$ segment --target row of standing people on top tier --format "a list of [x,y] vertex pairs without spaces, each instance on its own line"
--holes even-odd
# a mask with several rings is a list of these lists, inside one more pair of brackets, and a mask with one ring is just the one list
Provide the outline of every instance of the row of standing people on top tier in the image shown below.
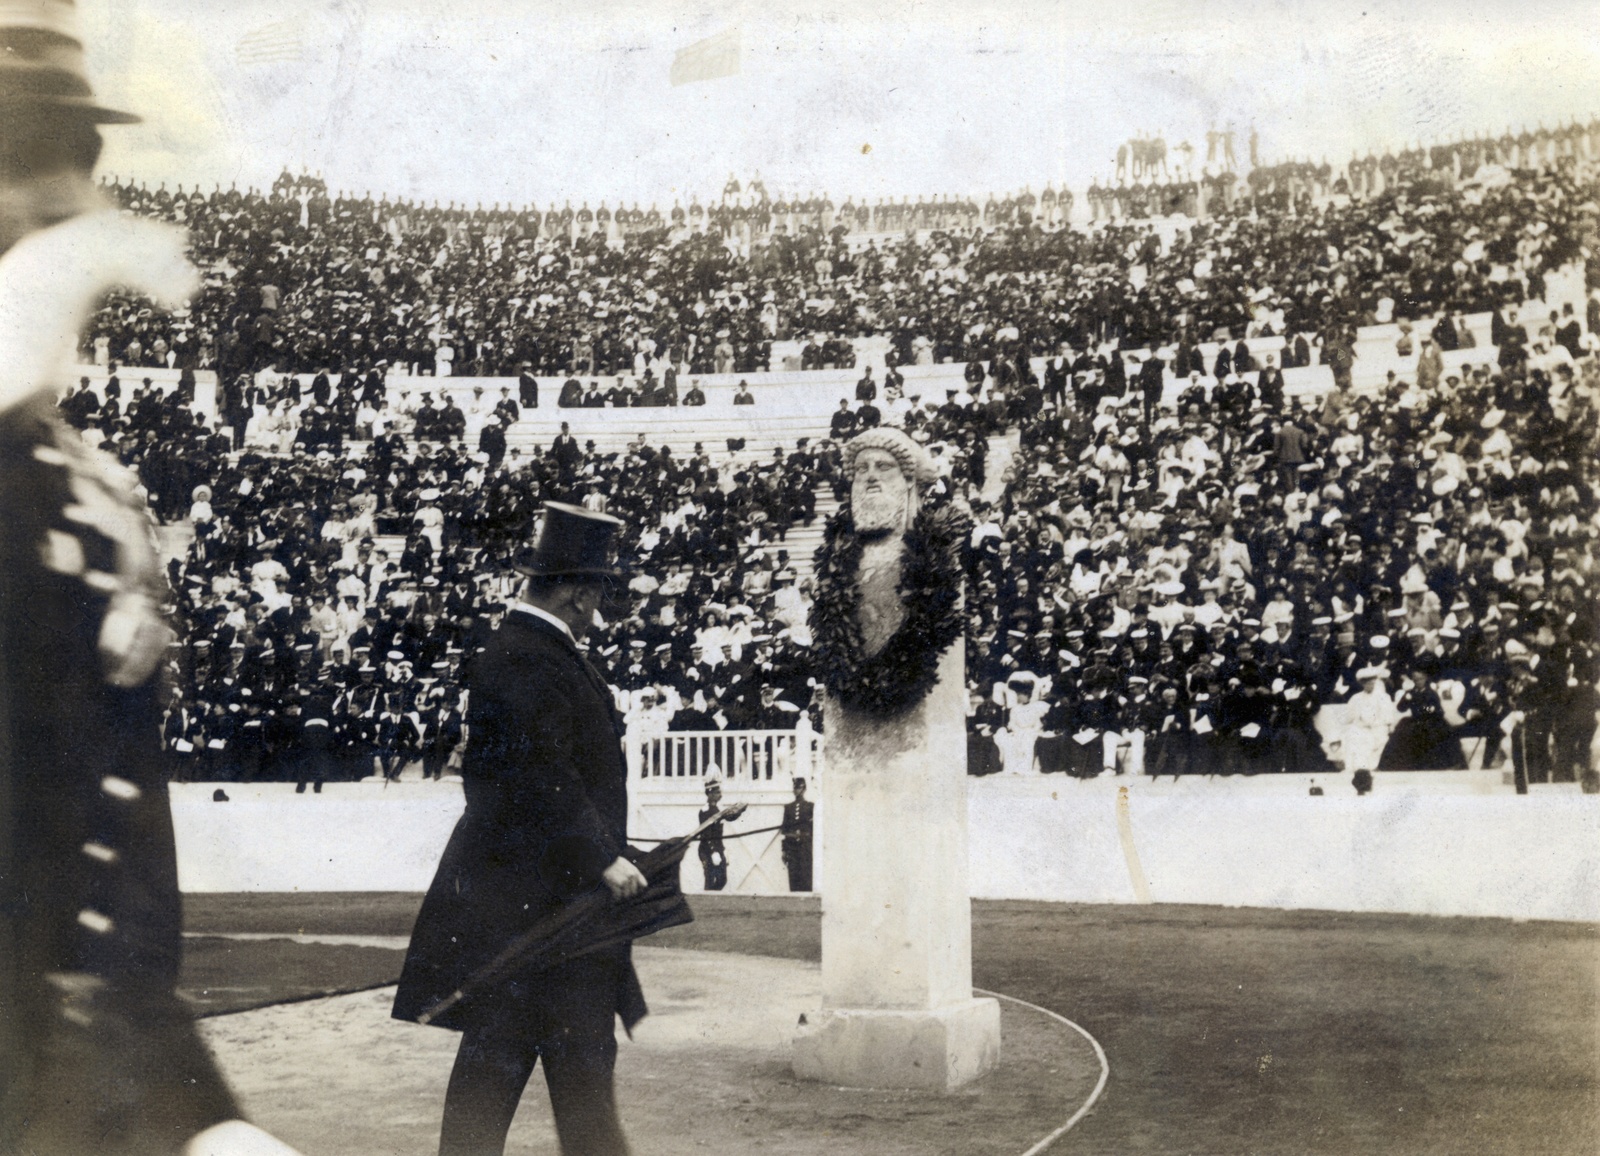
[[[520,217],[549,237],[601,235],[622,238],[669,227],[753,231],[845,228],[873,232],[1037,222],[1048,226],[1068,221],[1074,194],[1048,183],[1037,197],[1029,189],[1010,197],[977,199],[947,196],[834,202],[827,194],[771,198],[759,176],[743,183],[730,174],[719,200],[704,206],[694,197],[686,207],[676,201],[669,211],[631,206],[550,205],[542,215],[535,207],[476,209],[476,215],[490,222]],[[1585,160],[1600,157],[1600,119],[1484,135],[1459,141],[1358,155],[1337,171],[1327,160],[1260,165],[1258,133],[1249,131],[1249,182],[1253,191],[1266,191],[1292,177],[1305,192],[1369,195],[1385,190],[1407,174],[1425,171],[1450,178],[1470,178],[1486,163],[1527,170],[1566,159]],[[1202,177],[1177,182],[1153,180],[1158,170],[1167,179],[1167,143],[1160,137],[1132,139],[1117,149],[1115,185],[1090,184],[1090,201],[1100,200],[1103,213],[1123,207],[1123,181],[1150,179],[1142,199],[1148,215],[1160,215],[1155,205],[1195,204],[1209,195],[1214,206],[1229,195],[1238,168],[1232,128],[1207,130]],[[272,185],[272,194],[302,201],[317,215],[331,215],[347,204],[346,198],[330,199],[325,181],[284,172]],[[1182,171],[1192,175],[1196,151],[1186,140],[1172,150]]]
[[585,201],[576,211],[568,206],[541,214],[530,208],[523,215],[532,217],[534,230],[549,238],[601,237],[612,243],[659,229],[685,229],[748,237],[773,232],[798,233],[804,231],[874,233],[1037,225],[1054,228],[1069,222],[1074,199],[1072,191],[1047,185],[1040,195],[1028,190],[1006,197],[989,196],[985,201],[962,197],[881,198],[874,202],[847,199],[840,205],[827,196],[751,205],[716,203],[706,207],[693,200],[687,208],[676,202],[665,216],[653,206],[647,213],[622,208],[613,213],[603,204],[591,210]]
[[1373,197],[1407,182],[1430,178],[1448,185],[1480,177],[1485,166],[1531,170],[1596,159],[1600,154],[1600,134],[1591,142],[1586,130],[1558,146],[1552,141],[1547,148],[1532,143],[1526,147],[1498,142],[1479,141],[1378,155],[1354,156],[1340,169],[1334,169],[1325,159],[1319,164],[1292,161],[1253,169],[1246,178],[1254,197],[1272,196],[1278,206],[1298,204],[1303,197],[1337,195]]
[[[742,193],[740,183],[731,177],[720,199],[703,204],[693,195],[687,205],[677,200],[665,211],[653,202],[647,210],[638,203],[561,205],[509,207],[473,208],[450,201],[447,206],[390,202],[387,196],[331,195],[323,179],[284,173],[270,186],[269,197],[299,216],[301,227],[320,227],[337,218],[380,211],[404,230],[425,219],[447,220],[446,235],[454,229],[480,230],[484,237],[501,236],[514,223],[525,233],[549,238],[598,236],[620,239],[678,228],[729,233],[741,228],[758,232],[812,229],[872,232],[956,228],[1037,221],[1046,225],[1062,223],[1069,217],[1074,193],[1049,183],[1037,195],[1029,187],[1014,194],[981,198],[952,194],[835,200],[828,194],[770,198],[760,181],[750,182],[751,195]],[[168,191],[164,183],[155,190],[136,190],[150,207],[164,214],[191,201],[208,199],[199,189]],[[248,195],[218,187],[211,196],[242,204]],[[106,186],[115,195],[133,195],[135,190],[111,178]]]
[[1171,180],[1164,164],[1158,182],[1154,163],[1134,164],[1131,184],[1127,183],[1128,169],[1120,157],[1114,184],[1092,181],[1086,193],[1091,222],[1182,215],[1196,218],[1232,209],[1244,198],[1285,210],[1302,205],[1306,198],[1333,196],[1372,197],[1405,181],[1431,176],[1448,184],[1477,177],[1486,164],[1519,169],[1536,169],[1568,161],[1579,162],[1600,158],[1600,121],[1586,125],[1501,136],[1362,156],[1354,153],[1346,164],[1336,168],[1329,162],[1287,161],[1268,166],[1255,164],[1255,141],[1252,133],[1252,164],[1241,185],[1231,163],[1216,172],[1206,169],[1196,178],[1185,165],[1179,179]]
[[[562,206],[482,209],[451,204],[443,213],[481,223],[489,233],[514,221],[533,236],[576,238],[598,236],[618,240],[671,228],[746,234],[810,229],[876,232],[1038,223],[1050,227],[1070,220],[1074,193],[1048,184],[1037,197],[1030,189],[1005,197],[972,198],[944,196],[835,202],[828,195],[769,199],[758,181],[759,196],[741,196],[739,182],[731,177],[722,199],[703,206],[696,197],[663,213],[657,206]],[[1251,165],[1246,179],[1252,193],[1287,193],[1291,203],[1302,193],[1374,195],[1407,177],[1430,173],[1448,180],[1470,178],[1486,163],[1528,170],[1564,160],[1591,160],[1600,154],[1600,121],[1456,142],[1353,157],[1338,171],[1329,164],[1288,161],[1269,166],[1257,164],[1257,138],[1251,133]],[[1186,213],[1192,217],[1233,207],[1237,182],[1229,147],[1214,174],[1209,165],[1219,160],[1215,139],[1208,145],[1207,166],[1196,179],[1191,162],[1179,162],[1184,180],[1170,181],[1164,161],[1138,162],[1140,151],[1158,146],[1163,158],[1166,144],[1159,139],[1129,142],[1135,157],[1132,186],[1127,185],[1126,155],[1121,156],[1114,184],[1091,183],[1088,193],[1091,220]],[[274,198],[299,203],[303,227],[373,209],[371,198],[330,197],[322,180],[285,174],[271,187]],[[168,193],[164,186],[149,195],[151,206],[161,212],[202,194]],[[383,197],[376,204],[394,214],[402,231],[412,216],[427,215],[425,206],[390,205]],[[125,196],[134,190],[112,183],[111,191]],[[1231,141],[1232,131],[1208,136]],[[1163,181],[1153,179],[1159,166]]]
[[[1115,170],[1118,181],[1130,176],[1136,181],[1146,177],[1153,178],[1158,168],[1164,179],[1170,175],[1168,160],[1169,146],[1163,134],[1148,136],[1141,133],[1117,146],[1115,153]],[[1235,131],[1230,121],[1221,130],[1212,124],[1204,134],[1206,148],[1202,164],[1207,171],[1215,167],[1224,172],[1231,172],[1239,168],[1235,145]],[[1174,154],[1176,167],[1183,173],[1193,173],[1197,148],[1187,140],[1183,140],[1169,150]],[[1248,137],[1249,163],[1255,167],[1259,157],[1259,134],[1252,125]]]
[[1178,181],[1107,185],[1092,182],[1085,194],[1091,222],[1184,215],[1197,218],[1233,209],[1237,196],[1237,179],[1233,172],[1225,171],[1217,174],[1206,174],[1199,178]]

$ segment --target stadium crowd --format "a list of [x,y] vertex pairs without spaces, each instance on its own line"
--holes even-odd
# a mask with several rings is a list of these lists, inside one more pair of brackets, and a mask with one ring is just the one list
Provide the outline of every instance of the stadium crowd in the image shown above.
[[609,214],[604,224],[560,210],[455,207],[329,194],[323,181],[284,174],[269,192],[154,190],[113,181],[106,191],[129,211],[184,223],[209,281],[186,315],[171,316],[127,296],[110,299],[87,334],[84,354],[100,363],[215,368],[226,380],[267,367],[303,373],[399,368],[441,376],[594,376],[758,371],[771,367],[773,341],[816,339],[816,344],[887,333],[902,362],[986,359],[1005,340],[1037,357],[1078,334],[1143,346],[1219,332],[1326,335],[1337,327],[1449,309],[1476,310],[1541,294],[1544,274],[1576,256],[1578,207],[1585,201],[1578,169],[1600,154],[1600,140],[1584,129],[1543,151],[1535,141],[1518,179],[1476,184],[1456,171],[1481,172],[1475,162],[1425,168],[1407,159],[1359,198],[1278,197],[1281,178],[1263,178],[1261,195],[1217,198],[1167,241],[1151,223],[1118,222],[1088,231],[1066,228],[1061,195],[1045,203],[1028,192],[954,212],[935,200],[871,210],[866,226],[887,233],[852,243],[849,214],[820,199],[751,203],[789,208],[742,239],[726,214],[750,209],[738,188],[707,212]]
[[[114,297],[99,314],[85,351],[135,379],[144,365],[179,366],[177,389],[82,385],[62,399],[69,421],[98,431],[141,477],[158,520],[193,524],[194,541],[170,569],[183,631],[166,739],[190,778],[394,776],[411,759],[442,775],[461,740],[460,669],[514,594],[506,562],[545,499],[577,501],[627,518],[634,577],[592,649],[636,727],[681,730],[785,727],[816,709],[802,589],[782,545],[790,528],[815,520],[817,489],[844,495],[837,444],[864,425],[898,423],[940,450],[939,496],[975,504],[969,649],[974,770],[1266,771],[1326,768],[1321,729],[1348,770],[1510,760],[1524,780],[1573,775],[1594,729],[1595,305],[1528,330],[1508,304],[1541,295],[1548,272],[1575,259],[1594,221],[1591,135],[1574,132],[1503,182],[1464,183],[1499,145],[1453,146],[1451,174],[1408,160],[1367,197],[1316,203],[1270,184],[1164,239],[1150,226],[1059,229],[1065,194],[1048,211],[1034,201],[872,207],[866,220],[932,231],[855,247],[826,199],[787,205],[730,186],[716,211],[581,218],[329,198],[320,182],[285,175],[268,195],[111,189],[129,209],[185,222],[212,282],[183,317]],[[889,333],[895,363],[966,362],[965,386],[938,398],[911,397],[892,363],[834,415],[830,438],[757,455],[643,445],[604,455],[566,435],[526,459],[505,443],[523,408],[564,376],[556,404],[673,404],[681,375],[754,371],[778,338],[810,336],[809,364],[849,364],[848,336]],[[1348,389],[1353,327],[1393,319],[1423,348],[1414,373],[1369,398]],[[389,380],[403,368],[441,376],[521,373],[521,380],[466,404]],[[1285,401],[1281,369],[1316,357],[1334,364],[1335,392],[1308,409]],[[1014,429],[1022,441],[998,503],[982,504],[987,438]],[[217,369],[222,421],[193,412],[193,369]],[[1461,313],[1495,308],[1493,349],[1476,356]],[[768,231],[741,247],[733,208]],[[1279,354],[1252,354],[1247,338],[1286,336]],[[604,395],[579,377],[622,375]]]
[[[419,760],[426,775],[442,776],[462,737],[461,663],[499,622],[516,588],[509,562],[544,500],[566,500],[620,515],[630,526],[622,552],[635,576],[608,609],[612,624],[593,641],[592,654],[635,725],[680,731],[793,728],[799,713],[816,708],[806,652],[808,600],[782,544],[792,527],[815,520],[818,489],[843,497],[837,440],[775,448],[771,458],[634,444],[605,455],[565,434],[526,462],[516,450],[497,459],[438,428],[438,417],[368,439],[350,436],[348,398],[320,407],[307,389],[301,409],[328,411],[329,421],[302,425],[287,444],[237,448],[231,431],[194,413],[190,383],[165,392],[144,380],[121,406],[122,384],[113,374],[104,399],[83,385],[61,400],[69,422],[101,433],[138,476],[157,520],[193,526],[193,539],[168,568],[184,644],[176,649],[166,737],[183,777],[226,781],[289,777],[309,784],[376,773],[392,776]],[[949,493],[983,479],[985,435],[1006,418],[1004,408],[911,407],[889,375],[882,410],[936,445]],[[298,383],[282,382],[256,402],[270,414]],[[846,436],[879,411],[868,399],[851,411]]]
[[[235,459],[213,436],[195,449],[214,466],[214,480],[194,492],[195,541],[170,570],[186,635],[167,736],[190,778],[291,777],[313,782],[374,772],[396,777],[407,762],[421,759],[425,775],[440,776],[462,737],[461,663],[497,625],[514,591],[509,560],[544,500],[568,500],[620,514],[632,530],[626,553],[637,576],[613,609],[615,622],[593,645],[593,656],[631,712],[651,705],[629,691],[681,689],[681,730],[696,716],[706,729],[753,727],[773,717],[773,690],[788,690],[797,670],[789,632],[804,621],[781,546],[773,556],[758,547],[814,516],[815,487],[834,463],[801,447],[786,456],[718,465],[698,446],[684,454],[641,444],[605,457],[559,443],[537,460],[492,462],[458,444],[411,441],[393,433],[345,449],[297,447],[284,457],[246,450]],[[810,703],[802,676],[799,701]]]
[[1469,356],[1426,385],[1396,378],[1374,397],[1339,388],[1308,406],[1285,401],[1271,371],[1193,380],[1179,392],[1175,410],[1149,406],[1137,392],[1044,410],[1022,426],[1023,450],[1001,502],[980,512],[968,652],[974,685],[972,762],[986,770],[1144,773],[1316,771],[1330,768],[1321,735],[1338,740],[1347,771],[1495,766],[1507,757],[1521,781],[1571,780],[1588,768],[1597,715],[1596,462],[1600,365],[1559,351],[1507,370]]

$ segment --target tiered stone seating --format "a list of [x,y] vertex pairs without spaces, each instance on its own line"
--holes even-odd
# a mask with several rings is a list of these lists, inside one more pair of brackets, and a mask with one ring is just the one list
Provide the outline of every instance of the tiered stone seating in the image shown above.
[[[798,436],[824,437],[841,397],[854,402],[854,385],[868,365],[881,383],[887,339],[878,337],[856,340],[857,366],[849,369],[701,375],[695,378],[707,396],[707,406],[630,410],[624,419],[609,411],[562,409],[554,405],[564,378],[540,378],[541,405],[513,429],[507,443],[527,451],[554,438],[563,419],[569,421],[580,440],[593,439],[602,453],[621,448],[642,430],[653,444],[671,443],[723,445],[729,437],[791,445]],[[1376,388],[1391,368],[1403,376],[1414,369],[1416,355],[1404,359],[1394,352],[1400,332],[1397,322],[1357,330],[1353,379],[1357,390]],[[472,404],[474,387],[483,387],[486,396],[497,397],[501,386],[516,386],[514,378],[431,378],[392,373],[389,378],[390,395],[429,393],[454,397],[464,410]],[[920,394],[924,400],[942,401],[945,390],[961,387],[963,363],[900,366],[908,394]],[[1447,364],[1495,362],[1498,350],[1489,343],[1490,313],[1478,313],[1464,318],[1479,342],[1475,348],[1445,355]],[[1285,370],[1286,390],[1291,395],[1330,388],[1331,372],[1323,365]],[[124,366],[119,372],[127,390],[146,377],[165,390],[177,381],[178,370]],[[215,412],[215,373],[203,370],[196,372],[196,401],[202,412]],[[1530,331],[1547,316],[1551,306],[1534,299],[1518,310]],[[86,376],[98,391],[108,375],[105,367],[82,365],[71,368],[70,383]],[[1259,337],[1245,341],[1256,357],[1280,351],[1285,343],[1282,337]],[[757,400],[753,407],[734,407],[731,400],[740,380],[748,383]],[[798,353],[800,342],[775,343],[774,360],[781,363],[783,352]],[[1208,364],[1215,359],[1220,343],[1208,341],[1197,344]],[[1432,322],[1419,320],[1413,327],[1416,344]],[[615,378],[589,375],[582,377],[609,386]],[[1035,371],[1043,375],[1044,358],[1034,358]],[[680,393],[688,389],[690,377],[680,377]],[[1149,350],[1129,351],[1143,358]]]
[[[701,375],[696,379],[708,397],[706,406],[608,410],[558,407],[554,404],[564,378],[540,378],[541,406],[526,410],[508,435],[508,446],[527,458],[544,453],[565,421],[582,444],[591,441],[600,454],[622,453],[641,433],[651,446],[668,445],[678,454],[690,454],[698,442],[715,458],[739,464],[770,459],[776,447],[788,452],[802,436],[815,442],[828,436],[830,418],[842,397],[854,404],[855,384],[868,364],[881,384],[885,338],[857,341],[858,367],[815,371]],[[1358,391],[1371,391],[1382,385],[1391,370],[1403,378],[1415,371],[1416,354],[1400,357],[1395,347],[1401,333],[1397,322],[1359,329],[1354,346],[1353,384]],[[492,399],[515,380],[490,378],[434,378],[392,374],[389,379],[391,397],[426,393],[453,397],[464,410],[473,404],[475,386]],[[963,363],[902,366],[907,393],[935,403],[963,385]],[[825,518],[837,505],[826,488],[818,492],[818,517],[812,527],[794,527],[786,542],[771,547],[785,549],[799,576],[807,577]],[[1445,354],[1446,373],[1457,371],[1462,364],[1496,364],[1499,350],[1489,343],[1490,313],[1477,313],[1464,318],[1479,343],[1473,348]],[[1321,393],[1332,386],[1332,372],[1324,365],[1285,370],[1286,392],[1291,396]],[[170,390],[180,377],[176,369],[125,366],[119,371],[126,395],[146,377],[162,390]],[[196,373],[196,403],[201,412],[215,413],[216,374],[204,369]],[[105,366],[74,366],[68,379],[73,384],[84,377],[100,392],[108,375]],[[1547,317],[1551,306],[1535,299],[1519,308],[1522,322],[1532,331]],[[1282,349],[1281,336],[1246,340],[1256,358]],[[749,407],[731,403],[740,381],[748,382],[757,402]],[[1208,364],[1214,361],[1220,344],[1202,341],[1198,347]],[[1432,322],[1415,322],[1412,338],[1416,347]],[[381,543],[397,558],[403,540]],[[1168,375],[1169,401],[1181,385]],[[1033,365],[1042,378],[1044,365],[1041,357]],[[680,378],[680,390],[687,391],[690,377]],[[1557,286],[1552,301],[1568,295]]]

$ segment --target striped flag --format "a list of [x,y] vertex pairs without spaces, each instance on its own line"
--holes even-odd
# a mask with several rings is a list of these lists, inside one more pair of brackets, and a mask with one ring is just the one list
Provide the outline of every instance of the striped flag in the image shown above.
[[300,61],[304,51],[299,25],[293,21],[283,21],[261,27],[241,38],[236,45],[236,58],[239,65],[243,66]]
[[740,31],[734,28],[698,42],[676,52],[670,71],[670,82],[674,86],[737,75],[740,71]]

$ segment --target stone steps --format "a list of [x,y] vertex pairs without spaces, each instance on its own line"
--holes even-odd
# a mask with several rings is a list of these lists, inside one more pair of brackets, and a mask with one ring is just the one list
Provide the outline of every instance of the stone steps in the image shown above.
[[985,483],[980,493],[980,499],[990,504],[999,500],[1005,490],[1004,472],[1020,451],[1020,436],[1015,430],[1007,432],[989,437],[985,473]]

